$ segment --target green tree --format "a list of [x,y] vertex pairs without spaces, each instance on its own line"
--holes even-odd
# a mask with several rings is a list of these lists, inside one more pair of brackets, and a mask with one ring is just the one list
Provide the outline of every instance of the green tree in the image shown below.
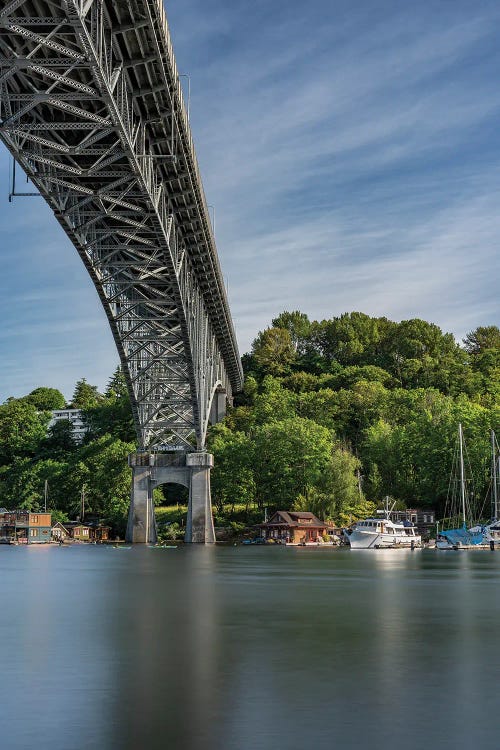
[[358,312],[344,314],[338,317],[323,321],[312,328],[315,341],[324,357],[329,360],[335,360],[343,365],[371,364],[371,358],[380,339],[377,320],[365,314]]
[[460,366],[465,365],[463,353],[452,335],[448,333],[444,334],[438,326],[419,319],[405,320],[395,326],[390,337],[385,343],[386,369],[393,373],[403,387],[410,388],[440,386],[449,392],[452,385],[452,378],[455,362]]
[[106,398],[113,398],[128,397],[128,390],[126,380],[121,366],[119,365],[114,372],[108,383],[104,394]]
[[77,512],[80,504],[80,496],[82,485],[86,485],[86,500],[87,512],[97,515],[114,523],[120,522],[124,524],[130,500],[131,472],[128,466],[128,454],[134,450],[134,445],[114,438],[109,435],[105,435],[83,446],[74,454],[71,466],[72,496],[73,512]]
[[292,339],[289,330],[278,328],[268,328],[259,333],[252,345],[252,355],[255,362],[260,369],[272,375],[282,375],[288,373],[296,358],[296,353]]
[[496,326],[483,326],[475,329],[467,334],[463,341],[465,349],[469,354],[476,355],[480,354],[486,350],[491,349],[495,349],[500,350],[500,329]]
[[34,455],[45,438],[47,425],[51,415],[47,412],[39,412],[33,404],[22,399],[13,399],[0,406],[0,464],[12,462],[15,457]]
[[102,401],[102,397],[99,393],[97,387],[89,384],[84,377],[76,383],[74,392],[71,403],[72,408],[79,409],[88,409],[97,406]]
[[365,500],[359,490],[359,479],[358,475],[361,465],[360,461],[342,445],[336,445],[333,450],[324,480],[324,486],[332,498],[331,516],[338,522],[346,524],[349,516],[357,516],[359,503]]
[[294,348],[299,354],[304,353],[306,348],[311,327],[311,324],[307,315],[298,311],[289,312],[285,311],[272,320],[273,327],[277,329],[283,329],[288,331]]
[[360,492],[358,474],[360,467],[360,461],[341,445],[337,444],[332,447],[330,459],[317,485],[308,488],[306,494],[299,496],[294,504],[295,509],[310,510],[322,520],[332,520],[342,525],[348,524],[350,518],[355,518],[366,509],[366,501]]
[[280,421],[295,416],[296,395],[290,391],[282,387],[280,380],[268,375],[263,380],[261,393],[255,397],[254,404],[254,418],[256,423],[261,424],[273,421]]
[[44,387],[40,387],[30,392],[30,394],[23,399],[34,405],[37,410],[42,411],[50,411],[64,408],[66,403],[64,396],[60,391],[54,388]]
[[77,447],[73,435],[73,425],[69,419],[62,419],[56,421],[48,428],[47,437],[43,445],[43,452],[47,453],[51,455],[60,457],[64,456],[72,451]]
[[220,514],[224,511],[225,506],[229,506],[230,512],[234,512],[235,503],[244,503],[247,509],[255,498],[255,485],[252,466],[252,448],[250,438],[242,432],[234,432],[230,430],[223,424],[219,424],[212,429],[209,442],[210,450],[214,453],[215,459],[211,482],[214,502]]
[[294,373],[293,373],[282,380],[283,386],[297,393],[301,393],[318,390],[321,386],[321,379],[317,375],[303,371],[299,371]]
[[124,375],[120,367],[118,367],[109,382],[105,392],[104,397],[100,397],[98,401],[84,408],[84,418],[88,429],[87,442],[107,434],[125,442],[131,442],[136,439],[136,435],[129,394]]
[[18,458],[12,465],[0,472],[0,491],[3,504],[10,508],[24,508],[30,510],[41,510],[44,506],[44,498],[45,480],[49,484],[48,502],[48,508],[51,509],[58,506],[59,500],[60,479],[68,466],[51,458],[35,461],[30,458]]
[[271,508],[287,510],[291,508],[300,494],[307,494],[307,487],[319,487],[330,460],[333,438],[331,431],[313,421],[297,417],[293,417],[282,421],[264,424],[256,428],[252,436],[253,450],[253,463],[256,497],[259,507],[267,506]]
[[324,388],[318,391],[311,391],[300,394],[297,399],[297,412],[299,416],[309,419],[330,429],[335,431],[342,432],[344,414],[341,401],[339,397],[338,393],[328,388]]

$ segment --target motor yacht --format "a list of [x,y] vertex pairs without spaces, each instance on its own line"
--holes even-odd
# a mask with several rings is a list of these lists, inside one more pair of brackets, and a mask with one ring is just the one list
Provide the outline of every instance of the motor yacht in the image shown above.
[[397,523],[391,520],[387,499],[386,506],[383,511],[377,511],[378,516],[359,521],[343,532],[347,541],[352,549],[368,549],[408,547],[413,548],[421,546],[421,536],[416,534],[413,524],[408,521]]

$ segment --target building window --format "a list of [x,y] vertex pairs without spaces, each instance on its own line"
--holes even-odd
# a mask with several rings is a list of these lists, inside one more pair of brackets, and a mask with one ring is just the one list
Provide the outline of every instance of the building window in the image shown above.
[[87,529],[82,529],[82,535],[84,536],[88,536],[89,534],[89,530]]
[[38,515],[34,515],[33,518],[33,523],[37,524],[39,520]]
[[35,537],[39,534],[38,533],[37,529],[30,529],[30,535],[31,537]]

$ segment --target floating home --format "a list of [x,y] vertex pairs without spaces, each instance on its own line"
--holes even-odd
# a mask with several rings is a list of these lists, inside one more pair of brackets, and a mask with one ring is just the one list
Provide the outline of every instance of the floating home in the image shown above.
[[0,540],[4,542],[9,541],[21,543],[32,544],[49,543],[51,540],[51,513],[43,512],[31,512],[23,509],[9,510],[2,509],[0,513]]

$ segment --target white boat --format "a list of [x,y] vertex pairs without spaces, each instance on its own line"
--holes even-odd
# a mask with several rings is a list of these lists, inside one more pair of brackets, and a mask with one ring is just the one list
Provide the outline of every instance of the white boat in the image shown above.
[[388,507],[388,499],[386,499],[386,505],[383,511],[377,511],[378,516],[358,521],[350,528],[343,531],[346,539],[352,549],[409,548],[421,547],[421,536],[416,534],[414,526],[410,522],[396,523],[390,519],[390,511]]

